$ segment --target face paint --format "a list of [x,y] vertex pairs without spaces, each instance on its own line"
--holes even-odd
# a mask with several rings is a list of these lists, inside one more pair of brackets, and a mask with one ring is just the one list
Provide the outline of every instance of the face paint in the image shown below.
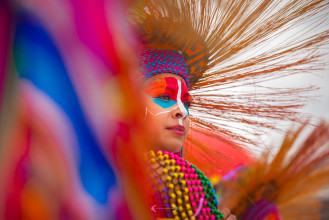
[[179,118],[179,124],[182,125],[183,125],[183,122],[182,118],[184,118],[188,115],[188,111],[183,104],[181,100],[181,95],[182,91],[181,86],[182,88],[181,84],[181,80],[180,82],[177,78],[178,88],[177,98],[177,103],[183,115],[183,117],[181,118]]
[[[171,111],[177,108],[177,107],[181,110],[183,117],[179,119],[179,124],[183,125],[181,121],[189,115],[188,107],[183,104],[183,102],[190,102],[191,99],[188,91],[186,87],[181,80],[177,79],[173,77],[161,77],[163,78],[158,78],[152,82],[147,86],[146,86],[144,90],[152,100],[154,103],[160,106],[164,109],[168,109],[172,107],[177,104],[175,108],[169,110]],[[150,112],[152,115],[156,115],[168,112],[167,110],[154,114]]]

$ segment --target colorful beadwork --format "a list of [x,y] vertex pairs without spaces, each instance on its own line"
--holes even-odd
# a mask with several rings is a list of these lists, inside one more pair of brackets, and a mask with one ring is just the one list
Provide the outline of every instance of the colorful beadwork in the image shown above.
[[190,86],[190,82],[189,77],[187,71],[186,62],[183,56],[178,52],[173,50],[155,49],[150,49],[144,50],[140,53],[140,61],[142,72],[144,78],[148,78],[154,75],[161,73],[171,73],[176,74],[182,77],[185,81],[188,88],[188,90]]
[[158,151],[155,153],[152,151],[146,156],[150,167],[150,177],[155,197],[156,207],[160,207],[154,211],[158,218],[168,218],[188,220],[189,219],[207,219],[212,220],[223,219],[223,214],[219,212],[217,208],[218,204],[218,200],[210,183],[208,178],[198,169],[187,161],[173,153],[164,151]]

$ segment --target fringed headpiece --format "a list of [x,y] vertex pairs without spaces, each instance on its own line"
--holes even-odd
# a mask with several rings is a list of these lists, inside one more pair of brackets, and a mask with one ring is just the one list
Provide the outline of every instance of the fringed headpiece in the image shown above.
[[[328,8],[328,1],[315,1],[311,4],[306,1],[281,1],[275,0],[219,1],[205,0],[201,1],[179,0],[145,0],[142,4],[132,10],[131,21],[136,28],[142,42],[143,50],[155,49],[176,51],[184,57],[190,82],[190,89],[192,97],[192,105],[190,109],[191,127],[186,146],[193,148],[193,154],[185,150],[185,155],[191,163],[198,165],[208,175],[212,167],[223,168],[221,162],[224,156],[216,147],[210,147],[196,137],[199,133],[208,137],[230,143],[235,142],[234,146],[241,145],[248,146],[261,144],[260,135],[273,130],[282,130],[276,125],[281,121],[299,121],[298,108],[302,107],[309,98],[303,94],[317,88],[312,86],[296,88],[276,88],[260,85],[260,83],[290,75],[302,73],[320,68],[318,60],[320,56],[316,49],[328,42],[329,34],[328,30],[322,32],[312,30],[319,25],[324,14],[320,12]],[[290,33],[291,29],[298,29],[298,34],[293,33],[288,40],[285,36]],[[272,43],[280,37],[287,39],[279,44]],[[249,90],[238,90],[241,85],[250,86]],[[153,74],[154,70],[148,69],[146,74]],[[207,167],[208,161],[214,161]]]
[[157,74],[162,73],[171,73],[176,74],[182,77],[185,81],[188,89],[190,85],[190,80],[187,71],[186,66],[186,62],[183,56],[179,52],[171,50],[157,49],[149,49],[147,50],[143,50],[140,55],[140,60],[142,71],[142,75],[144,78],[148,78]]

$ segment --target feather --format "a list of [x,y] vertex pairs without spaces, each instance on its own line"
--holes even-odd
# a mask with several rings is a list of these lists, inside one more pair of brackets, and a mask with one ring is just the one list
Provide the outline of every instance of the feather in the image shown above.
[[306,128],[306,123],[293,131],[288,131],[277,154],[271,159],[268,153],[263,155],[250,166],[238,172],[237,177],[217,185],[217,189],[222,190],[222,198],[221,205],[230,207],[232,212],[239,217],[250,207],[262,199],[265,199],[276,205],[282,219],[294,219],[299,216],[303,219],[320,219],[324,217],[328,217],[327,213],[320,211],[325,202],[321,192],[328,188],[329,176],[329,125],[324,122],[318,124],[303,142],[299,142],[303,132]]
[[[300,110],[303,106],[311,100],[310,92],[319,89],[313,85],[294,88],[290,87],[277,88],[266,86],[266,82],[298,74],[313,73],[324,67],[320,61],[323,54],[318,50],[329,42],[329,30],[323,23],[328,12],[329,2],[321,0],[303,1],[262,0],[230,1],[216,1],[208,0],[200,1],[178,0],[147,0],[138,7],[132,9],[130,19],[140,37],[144,48],[169,49],[180,51],[186,60],[191,82],[192,105],[190,109],[191,123],[192,130],[203,133],[210,137],[227,141],[250,151],[250,146],[261,148],[259,136],[271,131],[283,131],[283,127],[277,126],[279,122],[300,122],[304,115]],[[203,156],[200,160],[213,160],[215,156],[220,161],[221,153],[207,152],[204,143],[196,146]],[[191,156],[189,151],[185,151],[184,155]],[[187,139],[192,140],[193,131]],[[250,88],[242,91],[241,86]]]

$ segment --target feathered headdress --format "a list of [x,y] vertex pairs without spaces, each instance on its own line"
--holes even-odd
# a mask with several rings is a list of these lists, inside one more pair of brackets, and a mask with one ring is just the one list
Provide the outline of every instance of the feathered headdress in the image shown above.
[[232,213],[241,219],[246,220],[251,219],[255,220],[262,219],[274,213],[280,213],[281,219],[328,219],[329,215],[327,208],[323,206],[329,200],[324,190],[328,190],[329,174],[329,125],[323,122],[316,126],[313,130],[302,143],[300,139],[305,129],[305,124],[297,129],[287,133],[278,153],[271,159],[272,155],[266,153],[256,162],[247,168],[241,169],[237,173],[235,178],[222,182],[217,187],[222,194],[220,205],[231,208]]
[[[310,86],[295,88],[274,88],[261,86],[260,83],[286,76],[315,70],[320,68],[318,61],[321,55],[316,49],[328,42],[329,30],[320,30],[322,19],[329,4],[329,1],[282,1],[278,0],[216,1],[208,0],[200,1],[178,0],[148,0],[132,10],[131,22],[135,25],[142,42],[143,49],[166,49],[178,51],[185,58],[191,84],[190,89],[192,96],[192,105],[190,109],[191,125],[187,143],[184,149],[185,156],[193,163],[206,169],[204,161],[213,160],[212,167],[221,167],[222,154],[214,147],[209,149],[193,135],[199,133],[226,142],[247,146],[260,144],[259,136],[270,130],[281,130],[276,124],[280,121],[298,121],[298,108],[302,107],[308,99],[303,94],[317,88]],[[252,90],[242,91],[237,88],[242,85],[250,85]],[[193,145],[193,151],[188,147]],[[318,31],[313,31],[316,26]],[[281,43],[275,43],[279,39]],[[198,159],[194,158],[197,153]]]

